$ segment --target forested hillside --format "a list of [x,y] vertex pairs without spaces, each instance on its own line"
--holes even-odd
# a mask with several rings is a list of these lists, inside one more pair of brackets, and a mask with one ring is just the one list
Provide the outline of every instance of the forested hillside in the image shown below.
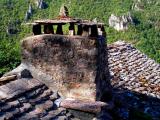
[[[58,16],[59,10],[61,5],[64,4],[69,8],[70,16],[78,18],[82,18],[91,19],[97,18],[97,20],[106,23],[106,29],[107,33],[108,43],[111,43],[118,40],[123,40],[128,41],[136,46],[140,50],[150,57],[160,63],[160,0],[45,0],[46,7],[43,9],[38,8],[34,2],[38,0],[0,0],[0,14],[1,12],[0,19],[0,75],[1,75],[10,70],[16,67],[20,62],[20,40],[27,36],[31,35],[30,27],[24,24],[26,22],[30,22],[36,19],[44,19],[48,18],[52,19]],[[124,31],[117,31],[108,25],[108,20],[111,14],[114,14],[118,16],[127,14],[129,11],[135,23],[130,25],[128,30]],[[29,20],[25,22],[25,16],[30,4],[32,6],[33,12]]]

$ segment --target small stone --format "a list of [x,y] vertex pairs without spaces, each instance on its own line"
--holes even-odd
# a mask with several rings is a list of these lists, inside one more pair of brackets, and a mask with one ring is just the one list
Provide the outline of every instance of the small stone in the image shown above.
[[32,108],[31,104],[27,103],[25,103],[24,102],[23,107],[20,108],[20,112],[22,112],[22,113],[27,111]]
[[147,94],[149,92],[146,91],[142,91],[142,94]]
[[55,92],[50,96],[50,100],[54,101],[59,98],[59,96],[57,92]]
[[53,106],[53,102],[49,100],[44,103],[39,105],[36,105],[36,108],[41,109],[43,112],[43,110],[47,110],[47,111],[51,109]]
[[47,113],[44,109],[41,108],[36,106],[35,110],[30,112],[31,115],[36,116],[36,118],[40,117],[44,117]]
[[13,107],[17,107],[21,105],[20,104],[18,100],[14,101],[7,103]]
[[127,82],[125,81],[120,81],[118,84],[118,86],[121,86],[125,84]]
[[23,96],[18,99],[20,103],[25,103],[29,101]]
[[139,83],[135,83],[135,87],[138,88],[142,85]]

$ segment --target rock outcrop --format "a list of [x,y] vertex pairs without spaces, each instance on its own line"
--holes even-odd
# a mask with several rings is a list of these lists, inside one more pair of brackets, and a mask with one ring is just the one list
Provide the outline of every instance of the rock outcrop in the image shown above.
[[47,8],[47,5],[45,1],[43,0],[35,0],[35,2],[36,6],[40,9],[44,9]]
[[28,9],[28,13],[32,15],[33,13],[33,9],[31,4],[30,4]]
[[131,25],[133,22],[133,20],[130,14],[130,13],[127,15],[125,15],[118,17],[113,14],[111,14],[111,16],[109,18],[109,26],[112,27],[118,31],[127,30],[130,23]]
[[[132,9],[137,11],[141,11],[144,10],[144,5],[142,1],[140,0],[135,0],[133,6],[132,4]],[[148,0],[148,2],[149,2],[149,1]]]
[[60,17],[63,18],[69,17],[69,12],[67,7],[63,5],[64,6],[61,6],[59,14]]
[[33,9],[31,4],[30,4],[25,16],[25,21],[28,21],[31,17],[33,13]]

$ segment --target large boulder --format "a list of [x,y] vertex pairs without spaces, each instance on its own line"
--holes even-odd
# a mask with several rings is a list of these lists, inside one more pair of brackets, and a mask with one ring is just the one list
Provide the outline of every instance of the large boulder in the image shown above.
[[111,14],[111,16],[109,18],[109,26],[114,28],[115,29],[119,31],[123,30],[127,30],[128,29],[128,25],[131,23],[133,23],[133,19],[130,14],[130,12],[128,15],[118,16],[120,17],[113,15],[115,14]]

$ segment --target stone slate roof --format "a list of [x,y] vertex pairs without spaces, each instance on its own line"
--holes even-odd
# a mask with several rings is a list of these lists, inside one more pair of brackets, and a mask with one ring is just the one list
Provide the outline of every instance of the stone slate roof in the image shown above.
[[[126,43],[122,41],[118,41],[108,46],[108,58],[109,66],[111,77],[111,83],[114,89],[115,95],[117,99],[122,101],[125,105],[127,105],[127,103],[130,108],[135,108],[145,113],[146,113],[150,114],[153,118],[155,120],[159,120],[160,118],[160,68],[160,64],[157,63],[153,60],[149,58],[144,54],[143,54],[138,50],[130,44]],[[123,113],[127,114],[127,110]],[[124,109],[121,111],[122,110],[118,110],[122,112]]]
[[116,87],[121,87],[126,88],[133,91],[148,95],[149,96],[155,97],[160,99],[160,64],[157,63],[153,60],[149,58],[144,54],[143,54],[138,50],[131,45],[121,41],[119,41],[111,45],[109,45],[108,50],[109,55],[108,58],[109,63],[110,73],[112,77],[112,85]]
[[55,103],[54,105],[55,96],[52,91],[47,88],[44,84],[35,79],[29,79],[24,78],[20,79],[15,79],[15,80],[8,83],[0,86],[0,120],[12,120],[10,119],[17,120],[37,120],[42,119],[40,120],[58,119],[56,120],[63,119],[61,120],[66,119],[70,117],[71,116],[67,114],[65,109],[61,108],[56,108]]
[[[120,41],[115,43],[108,46],[108,59],[111,77],[111,84],[113,85],[115,96],[124,103],[132,107],[139,109],[144,112],[153,115],[154,120],[158,120],[160,116],[160,65],[153,60],[149,58],[136,49],[130,44]],[[35,79],[31,78],[18,78],[14,80],[4,84],[0,84],[0,120],[7,119],[25,120],[30,119],[40,119],[45,120],[52,119],[59,120],[70,119],[77,120],[72,115],[63,108],[56,108],[54,102],[56,98],[54,94],[47,86]],[[118,110],[122,115],[127,117],[128,113],[128,109],[122,109],[124,108]]]

